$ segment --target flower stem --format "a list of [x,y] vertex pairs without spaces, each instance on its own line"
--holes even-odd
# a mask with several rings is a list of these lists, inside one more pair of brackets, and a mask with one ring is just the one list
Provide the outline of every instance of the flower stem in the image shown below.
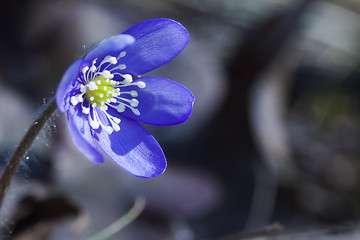
[[52,101],[50,101],[41,113],[39,117],[35,120],[31,126],[27,131],[25,135],[13,153],[11,157],[4,170],[0,179],[0,209],[2,204],[5,194],[8,189],[12,179],[14,176],[22,160],[27,152],[31,146],[36,137],[47,121],[50,118],[57,108],[56,103],[54,98]]

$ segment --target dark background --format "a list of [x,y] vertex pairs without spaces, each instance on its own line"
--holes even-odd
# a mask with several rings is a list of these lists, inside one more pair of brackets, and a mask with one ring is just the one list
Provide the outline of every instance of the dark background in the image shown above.
[[190,32],[191,40],[186,49],[171,62],[148,74],[168,78],[186,85],[196,96],[193,115],[189,121],[178,126],[164,127],[147,127],[160,143],[168,159],[168,168],[164,174],[154,179],[137,179],[119,168],[109,158],[103,166],[91,163],[74,147],[67,129],[64,116],[59,113],[47,124],[23,163],[1,210],[1,239],[86,239],[121,217],[130,209],[136,196],[145,196],[146,208],[137,220],[110,239],[173,239],[177,240],[216,239],[237,233],[262,230],[276,221],[285,226],[285,231],[275,236],[266,234],[266,239],[359,239],[358,224],[360,217],[360,93],[360,33],[360,3],[355,0],[137,0],[76,0],[1,0],[0,8],[0,163],[4,166],[9,156],[42,106],[53,96],[64,71],[94,43],[121,32],[143,20],[162,17],[174,19],[182,23]]

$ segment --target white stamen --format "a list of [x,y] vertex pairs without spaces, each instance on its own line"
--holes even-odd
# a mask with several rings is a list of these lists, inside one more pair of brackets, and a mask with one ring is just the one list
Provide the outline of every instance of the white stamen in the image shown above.
[[90,112],[90,108],[87,108],[83,106],[82,108],[82,112],[85,114],[89,114]]
[[120,103],[119,105],[114,108],[119,112],[124,112],[126,108],[125,105],[124,105]]
[[84,98],[83,100],[83,93],[79,94],[76,95],[71,97],[70,100],[71,104],[75,106],[76,105],[79,103],[83,102]]
[[124,82],[127,83],[131,83],[133,80],[132,76],[129,74],[125,74],[121,76],[124,78]]
[[113,117],[114,122],[117,124],[119,124],[121,121],[119,118],[115,117]]
[[88,87],[90,91],[93,91],[98,89],[98,85],[93,81],[90,81],[86,86]]
[[74,105],[74,106],[78,104],[79,102],[75,96],[72,96],[70,100],[72,105]]
[[139,103],[140,102],[136,99],[131,99],[130,104],[132,107],[137,107]]
[[104,75],[104,77],[109,79],[113,78],[113,74],[111,74],[111,72],[107,70],[103,70],[105,71],[101,71],[103,72],[101,73],[103,77]]
[[113,131],[113,128],[110,126],[103,126],[103,130],[110,135]]
[[83,100],[83,94],[79,94],[75,96],[78,101],[79,102],[83,102],[84,98]]
[[93,64],[90,68],[91,73],[92,72],[95,72],[96,68]]
[[84,75],[88,70],[90,68],[87,66],[83,68],[81,69],[83,70],[81,70]]
[[117,59],[115,57],[111,57],[109,60],[110,63],[112,64],[116,64],[117,63]]
[[102,62],[103,63],[104,63],[108,62],[112,64],[116,64],[117,63],[117,59],[114,57],[110,55],[106,56]]
[[121,58],[125,56],[127,54],[125,53],[127,52],[123,51],[119,54],[118,58]]
[[81,93],[85,93],[86,91],[86,87],[84,85],[80,85],[80,91]]
[[138,96],[138,92],[134,90],[130,90],[132,91],[130,93],[132,97],[137,97]]
[[117,133],[120,129],[119,125],[113,125],[113,128]]
[[131,109],[134,114],[138,116],[140,115],[140,113],[138,109],[133,109],[135,108]]
[[126,65],[124,64],[119,64],[117,68],[120,70],[122,70],[126,69]]
[[90,121],[90,126],[94,129],[98,129],[100,125],[99,122],[95,121]]
[[140,81],[135,83],[137,84],[136,85],[140,88],[142,89],[146,87],[146,84],[144,82]]

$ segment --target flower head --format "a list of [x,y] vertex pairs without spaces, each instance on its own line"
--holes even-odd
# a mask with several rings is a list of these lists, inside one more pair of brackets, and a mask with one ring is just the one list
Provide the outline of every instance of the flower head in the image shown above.
[[152,19],[140,23],[132,27],[121,34],[109,38],[103,41],[90,50],[84,57],[74,62],[67,70],[63,76],[56,93],[56,100],[59,110],[67,114],[68,125],[74,142],[81,151],[93,162],[102,163],[104,159],[100,149],[121,167],[133,175],[140,177],[154,177],[164,172],[166,165],[166,161],[163,151],[155,139],[139,122],[158,126],[179,124],[187,120],[191,114],[194,97],[192,93],[182,85],[164,78],[144,76],[141,75],[161,66],[171,60],[182,51],[189,41],[189,36],[187,30],[177,22],[169,19]]

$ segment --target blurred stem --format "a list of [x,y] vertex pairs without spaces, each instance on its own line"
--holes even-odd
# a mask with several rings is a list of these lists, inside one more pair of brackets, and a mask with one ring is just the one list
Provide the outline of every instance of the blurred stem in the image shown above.
[[3,200],[11,182],[11,181],[15,174],[22,160],[27,152],[31,146],[33,142],[49,118],[50,118],[57,108],[56,103],[54,98],[47,105],[41,113],[39,117],[35,120],[31,126],[27,131],[25,135],[13,153],[6,166],[4,170],[0,179],[0,208],[1,208]]
[[242,233],[227,237],[219,239],[220,240],[234,240],[249,239],[254,238],[265,237],[268,235],[280,232],[282,232],[284,228],[281,224],[277,223],[274,223],[264,229],[262,229],[258,231],[250,232],[246,233]]
[[99,232],[93,236],[87,239],[88,240],[104,240],[110,237],[119,231],[132,222],[140,215],[143,210],[145,206],[145,199],[142,197],[137,197],[134,205],[128,212],[119,219],[103,230]]

